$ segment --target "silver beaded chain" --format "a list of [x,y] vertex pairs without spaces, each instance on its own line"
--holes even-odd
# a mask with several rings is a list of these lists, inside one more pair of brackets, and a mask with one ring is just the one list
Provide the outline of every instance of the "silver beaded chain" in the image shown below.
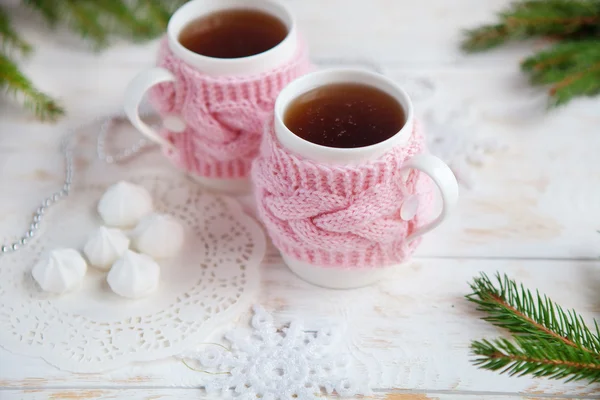
[[73,179],[73,158],[74,136],[69,134],[61,142],[61,151],[65,160],[65,179],[61,189],[47,197],[42,201],[40,205],[33,214],[32,220],[28,230],[15,242],[6,244],[0,247],[1,252],[0,255],[16,251],[29,242],[37,233],[41,222],[42,222],[43,216],[50,207],[69,195]]
[[[25,245],[37,234],[44,215],[50,207],[68,196],[71,190],[74,174],[74,169],[73,158],[75,138],[75,134],[68,134],[61,142],[61,152],[64,158],[65,164],[65,179],[61,189],[44,199],[33,214],[29,228],[19,239],[12,243],[8,243],[0,246],[0,257],[4,254],[15,252]],[[114,155],[110,155],[105,152],[106,135],[122,117],[111,117],[102,123],[97,139],[97,155],[100,160],[110,164],[117,163],[129,159],[141,151],[151,146],[151,142],[145,139],[141,139],[131,146]]]
[[100,160],[110,164],[126,161],[141,151],[154,145],[152,142],[142,137],[138,142],[116,154],[112,155],[108,155],[105,150],[106,137],[109,131],[115,126],[118,121],[125,120],[121,117],[112,117],[102,123],[97,138],[97,155]]

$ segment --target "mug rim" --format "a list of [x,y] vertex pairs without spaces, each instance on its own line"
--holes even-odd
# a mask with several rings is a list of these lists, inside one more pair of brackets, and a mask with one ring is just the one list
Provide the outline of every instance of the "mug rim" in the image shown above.
[[[275,133],[280,142],[290,143],[291,147],[283,145],[293,152],[302,153],[299,149],[303,149],[309,154],[327,153],[333,157],[340,156],[346,158],[363,155],[367,153],[372,154],[368,158],[374,158],[377,154],[382,153],[387,149],[407,142],[412,132],[414,121],[414,109],[412,101],[406,91],[395,82],[382,74],[359,68],[329,68],[304,75],[291,82],[280,92],[275,102],[274,115]],[[392,96],[405,111],[405,122],[401,129],[389,138],[367,146],[348,148],[332,147],[317,144],[300,137],[291,131],[284,123],[284,116],[291,103],[300,96],[314,89],[328,85],[340,83],[360,83],[379,89]],[[316,160],[313,156],[302,154],[303,156]]]
[[[253,1],[243,0],[192,0],[179,7],[172,15],[169,20],[167,27],[167,34],[171,46],[175,46],[178,52],[182,53],[201,62],[205,62],[231,64],[242,61],[254,61],[258,60],[262,57],[268,56],[277,51],[291,41],[296,34],[296,21],[293,14],[287,6],[277,1],[267,0],[257,0]],[[222,58],[207,56],[193,52],[182,45],[179,40],[179,36],[184,27],[192,21],[196,19],[214,12],[227,10],[236,8],[241,9],[260,10],[281,21],[285,25],[288,30],[286,37],[275,46],[263,52],[244,57],[228,58]],[[195,13],[190,17],[192,13],[188,12],[196,7],[201,3],[209,3],[218,4],[218,8],[210,13]],[[277,15],[260,7],[261,3],[267,5],[280,9],[287,20],[283,19]],[[180,19],[184,20],[180,23]]]

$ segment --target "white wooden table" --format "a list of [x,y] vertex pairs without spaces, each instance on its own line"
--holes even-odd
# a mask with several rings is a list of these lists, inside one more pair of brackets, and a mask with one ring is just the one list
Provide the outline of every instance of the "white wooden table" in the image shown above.
[[[485,112],[500,106],[520,102],[530,90],[517,62],[543,43],[515,45],[482,55],[464,56],[458,48],[462,29],[492,20],[494,12],[509,4],[509,0],[426,0],[417,2],[402,0],[286,0],[296,12],[315,58],[367,58],[379,63],[391,77],[427,76],[460,101],[481,109],[485,118],[478,128],[503,138],[510,147],[478,171],[475,189],[463,190],[460,204],[451,221],[428,236],[411,264],[387,281],[372,287],[344,293],[315,288],[292,276],[273,250],[264,262],[263,287],[259,301],[281,321],[294,316],[326,319],[345,317],[360,327],[356,343],[379,361],[368,366],[390,384],[375,389],[377,399],[437,399],[600,398],[600,386],[509,377],[475,369],[470,363],[469,344],[472,339],[499,336],[500,332],[479,319],[480,315],[462,298],[469,291],[467,283],[480,271],[505,273],[533,288],[538,288],[566,307],[578,309],[589,321],[600,316],[600,210],[600,99],[578,100],[558,110],[515,118]],[[157,42],[139,46],[121,43],[100,54],[87,53],[80,42],[67,35],[50,35],[34,23],[23,23],[18,26],[38,48],[32,58],[23,63],[25,71],[43,89],[61,98],[70,115],[56,125],[41,124],[7,100],[2,100],[0,124],[0,239],[21,233],[28,223],[22,209],[33,209],[41,197],[61,184],[63,163],[56,149],[59,138],[67,129],[121,109],[123,87],[140,70],[152,64]],[[135,365],[105,374],[79,375],[60,371],[38,359],[23,357],[0,348],[0,399],[35,398],[70,399],[112,398],[167,399],[201,398],[200,390],[186,387],[186,369],[174,360]]]

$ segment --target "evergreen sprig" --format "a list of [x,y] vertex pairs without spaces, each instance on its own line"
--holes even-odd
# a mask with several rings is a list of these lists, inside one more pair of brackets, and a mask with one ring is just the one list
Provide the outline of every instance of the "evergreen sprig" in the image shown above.
[[521,66],[524,71],[530,74],[532,83],[537,84],[549,85],[550,105],[558,105],[566,103],[573,98],[579,96],[591,96],[600,94],[600,0],[524,0],[512,4],[510,8],[500,13],[498,23],[484,26],[466,31],[466,36],[461,47],[468,52],[475,52],[487,50],[513,40],[522,40],[534,37],[545,37],[557,43],[525,60]]
[[516,336],[513,342],[502,338],[491,341],[484,340],[480,341],[474,341],[471,346],[474,354],[479,357],[474,360],[474,364],[482,368],[495,371],[499,370],[516,376],[532,375],[536,377],[545,377],[551,379],[563,379],[567,381],[582,380],[587,380],[591,382],[600,382],[600,361],[590,353],[576,349],[567,345],[553,344],[542,342],[528,338]]
[[13,49],[23,54],[28,54],[32,50],[30,45],[22,39],[18,33],[14,29],[6,12],[0,7],[0,35],[3,53],[7,50]]
[[486,313],[485,320],[512,333],[513,341],[503,339],[472,341],[471,348],[475,357],[474,364],[482,368],[512,375],[530,375],[552,379],[579,380],[587,380],[591,382],[600,382],[600,330],[595,320],[593,330],[587,327],[582,317],[573,310],[565,310],[546,296],[538,292],[534,293],[505,276],[496,275],[496,282],[492,282],[484,273],[470,284],[473,292],[465,297],[477,305],[477,309]]
[[[87,40],[97,49],[101,49],[109,45],[113,37],[117,36],[136,41],[150,39],[164,32],[170,15],[186,0],[22,0],[23,5],[38,13],[52,27],[65,25]],[[33,111],[37,117],[43,120],[53,120],[64,113],[64,109],[52,98],[36,89],[30,80],[20,72],[16,59],[17,54],[25,55],[31,51],[31,46],[14,29],[6,10],[0,7],[0,89],[22,101],[25,106]]]
[[20,71],[16,64],[3,54],[0,53],[0,71],[4,77],[10,76],[9,80],[0,77],[0,88],[22,101],[23,105],[34,113],[40,120],[54,120],[59,116],[64,114],[64,109],[52,98],[36,89],[30,81]]

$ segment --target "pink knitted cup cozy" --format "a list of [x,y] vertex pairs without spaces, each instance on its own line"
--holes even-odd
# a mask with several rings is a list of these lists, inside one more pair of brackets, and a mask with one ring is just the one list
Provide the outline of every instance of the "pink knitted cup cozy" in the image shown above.
[[162,116],[171,115],[181,116],[186,123],[186,130],[178,133],[162,130],[161,135],[174,144],[175,149],[166,153],[176,166],[194,175],[211,178],[245,178],[249,175],[251,163],[258,153],[263,131],[263,122],[272,111],[275,100],[281,89],[297,77],[312,70],[306,46],[301,43],[294,57],[284,64],[270,71],[252,76],[208,76],[182,61],[172,53],[166,39],[161,42],[157,65],[170,71],[176,76],[176,83],[163,83],[153,88],[150,93],[151,102]]
[[[326,165],[302,158],[282,147],[276,137],[272,122],[266,128],[260,154],[253,164],[252,171],[259,214],[275,246],[285,255],[316,266],[354,268],[366,268],[385,267],[401,263],[411,256],[421,239],[417,239],[407,244],[406,238],[416,229],[429,221],[434,192],[434,184],[427,175],[417,170],[399,171],[404,162],[414,155],[425,151],[424,138],[417,123],[408,143],[404,146],[392,149],[379,158],[359,165],[347,166]],[[400,210],[404,199],[411,195],[419,195],[419,207],[416,216],[408,222],[400,219]]]

